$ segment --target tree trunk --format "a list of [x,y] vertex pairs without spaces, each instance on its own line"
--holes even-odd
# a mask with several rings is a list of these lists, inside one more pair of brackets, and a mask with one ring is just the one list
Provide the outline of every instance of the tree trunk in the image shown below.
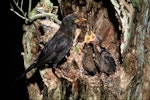
[[[109,0],[78,0],[58,0],[62,18],[68,14],[75,12],[79,13],[87,19],[86,23],[79,25],[78,30],[75,32],[79,34],[76,44],[70,51],[70,55],[67,57],[67,61],[65,61],[56,69],[54,74],[51,68],[46,68],[35,73],[35,75],[33,71],[26,75],[29,79],[28,91],[30,100],[68,100],[72,99],[75,100],[115,100],[150,100],[150,68],[149,70],[150,62],[149,64],[150,58],[150,19],[149,9],[150,10],[149,4],[150,4],[149,0],[140,1],[136,0]],[[40,49],[43,47],[38,44],[47,42],[53,35],[59,27],[59,22],[57,18],[51,18],[40,19],[38,18],[29,25],[24,25],[23,29],[25,32],[23,38],[24,54],[23,52],[24,59],[24,63],[26,69],[36,58]],[[86,32],[89,32],[92,31],[101,37],[101,46],[105,47],[107,51],[111,54],[115,61],[116,65],[116,72],[110,75],[107,75],[103,72],[92,69],[96,66],[92,57],[95,52],[91,49],[92,47],[83,48],[83,43]],[[50,13],[57,15],[57,7],[52,6]],[[93,72],[89,74],[86,68]]]

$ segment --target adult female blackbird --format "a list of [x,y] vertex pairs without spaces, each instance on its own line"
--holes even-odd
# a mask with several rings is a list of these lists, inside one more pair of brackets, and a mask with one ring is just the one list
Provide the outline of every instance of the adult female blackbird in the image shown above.
[[73,42],[75,35],[74,35],[76,28],[77,23],[84,21],[86,20],[83,18],[77,18],[77,15],[75,14],[70,14],[68,15],[67,16],[63,18],[62,23],[60,26],[60,27],[53,37],[46,43],[44,47],[41,51],[38,57],[26,70],[21,73],[21,75],[16,79],[20,79],[23,78],[26,74],[27,73],[34,68],[40,68],[40,67],[45,65],[46,64],[51,64],[53,68],[56,68],[58,63],[66,56],[73,44]]

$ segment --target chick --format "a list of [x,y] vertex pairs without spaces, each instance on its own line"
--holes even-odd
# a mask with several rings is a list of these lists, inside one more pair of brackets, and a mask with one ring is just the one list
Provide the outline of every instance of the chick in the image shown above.
[[95,32],[91,31],[90,33],[91,34],[87,36],[88,38],[88,40],[84,40],[87,42],[85,43],[89,43],[93,44],[94,54],[95,52],[94,60],[95,64],[99,70],[99,71],[108,75],[110,75],[114,73],[116,69],[116,64],[114,59],[110,53],[105,49],[107,48],[105,48],[100,45],[101,44],[101,40],[102,41],[100,36],[93,33]]
[[89,75],[94,76],[97,72],[97,70],[93,59],[93,55],[94,53],[92,45],[88,44],[86,44],[84,45],[83,54],[84,52],[83,61],[83,67]]

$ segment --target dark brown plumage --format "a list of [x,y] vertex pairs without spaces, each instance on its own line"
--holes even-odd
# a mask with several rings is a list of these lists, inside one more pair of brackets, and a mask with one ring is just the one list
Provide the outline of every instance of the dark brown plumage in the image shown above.
[[[114,59],[110,53],[103,47],[99,46],[99,50],[97,49],[98,47],[94,47],[94,50],[96,54],[94,55],[96,55],[94,60],[96,65],[100,71],[101,72],[106,73],[104,74],[110,75],[114,73],[116,69],[116,65]],[[102,51],[99,52],[100,49]]]
[[[110,75],[114,73],[116,69],[116,64],[114,59],[110,53],[103,47],[101,45],[101,38],[100,36],[95,34],[91,31],[89,36],[89,34],[86,34],[85,39],[85,43],[89,43],[87,44],[92,43],[93,45],[93,47],[95,55],[94,60],[95,64],[99,70],[99,71],[104,73],[108,75]],[[93,68],[92,66],[90,70],[90,68],[87,69],[86,67],[86,69],[90,71],[91,70],[93,70]]]
[[75,14],[70,14],[63,18],[63,19],[59,29],[51,39],[46,43],[44,47],[41,51],[38,57],[26,70],[22,72],[20,76],[19,75],[18,79],[23,78],[26,74],[27,73],[34,68],[40,68],[40,67],[45,65],[46,64],[51,64],[52,68],[56,68],[58,63],[66,56],[73,44],[73,42],[75,35],[74,35],[76,28],[76,23],[81,22],[86,20],[82,18],[80,19],[79,20]]
[[83,52],[84,54],[83,59],[82,63],[83,61],[83,67],[89,75],[90,75],[94,76],[97,72],[97,71],[93,58],[94,51],[93,50],[93,46],[89,44],[85,44],[84,47]]

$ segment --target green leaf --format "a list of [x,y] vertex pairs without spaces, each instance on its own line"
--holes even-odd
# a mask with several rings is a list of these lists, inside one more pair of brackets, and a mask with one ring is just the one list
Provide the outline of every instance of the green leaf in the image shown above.
[[78,52],[79,50],[79,46],[77,44],[75,47],[75,51]]

